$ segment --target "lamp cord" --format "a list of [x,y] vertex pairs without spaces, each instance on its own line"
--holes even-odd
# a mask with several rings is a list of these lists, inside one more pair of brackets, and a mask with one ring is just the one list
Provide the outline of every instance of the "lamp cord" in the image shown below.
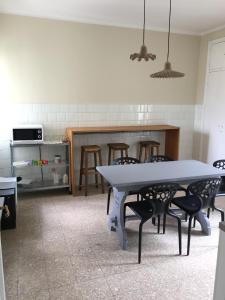
[[167,63],[169,58],[170,44],[170,34],[171,20],[171,0],[170,0],[170,4],[169,15],[169,23],[168,38],[168,43],[167,58]]
[[146,16],[145,11],[145,2],[147,1],[144,0],[144,16],[143,29],[143,44],[144,46],[145,38],[145,14]]

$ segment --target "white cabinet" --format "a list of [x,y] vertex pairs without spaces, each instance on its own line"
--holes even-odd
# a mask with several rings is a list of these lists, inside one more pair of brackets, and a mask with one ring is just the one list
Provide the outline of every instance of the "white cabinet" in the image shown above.
[[221,70],[225,70],[225,42],[216,42],[218,43],[213,43],[210,48],[209,65],[209,72],[217,71]]
[[215,280],[214,291],[214,295],[213,299],[216,300],[225,300],[225,287],[224,283],[225,273],[225,223],[220,223],[220,231],[219,246],[217,260],[216,276]]
[[201,158],[202,160],[211,164],[216,160],[225,158],[225,91],[225,38],[223,42],[213,42],[209,48],[209,67],[207,77],[206,87],[205,92],[204,107],[203,122],[202,145],[202,149]]

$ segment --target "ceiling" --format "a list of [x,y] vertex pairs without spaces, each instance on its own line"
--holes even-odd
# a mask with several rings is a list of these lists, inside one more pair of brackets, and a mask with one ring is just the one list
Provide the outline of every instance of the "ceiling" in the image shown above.
[[[13,14],[42,17],[66,20],[71,20],[81,22],[97,24],[101,24],[140,28],[142,26],[143,12],[143,1],[137,0],[0,0],[0,12]],[[218,28],[225,27],[225,0],[172,0],[172,31],[176,32],[194,34],[200,35]],[[152,29],[166,31],[168,24],[168,16],[169,0],[146,0],[147,4],[146,13],[147,17],[146,26]]]

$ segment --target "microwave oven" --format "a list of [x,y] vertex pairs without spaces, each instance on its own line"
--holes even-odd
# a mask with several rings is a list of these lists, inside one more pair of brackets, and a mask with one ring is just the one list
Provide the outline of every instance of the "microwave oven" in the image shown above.
[[32,144],[39,143],[43,143],[43,126],[41,125],[19,125],[12,128],[12,142],[13,144],[22,143],[27,143]]

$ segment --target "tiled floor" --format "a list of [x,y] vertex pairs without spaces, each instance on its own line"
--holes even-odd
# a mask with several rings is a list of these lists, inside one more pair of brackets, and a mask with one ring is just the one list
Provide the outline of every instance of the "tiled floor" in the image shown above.
[[[7,300],[44,300],[49,299],[53,300],[108,299],[154,299],[158,300],[171,299],[175,300],[212,299],[218,240],[218,223],[220,219],[219,214],[215,212],[210,219],[212,226],[212,236],[202,236],[199,225],[193,231],[190,256],[178,256],[178,246],[176,224],[169,220],[166,235],[156,234],[156,229],[150,222],[144,227],[142,264],[138,266],[137,261],[138,222],[134,221],[127,223],[129,246],[127,251],[120,250],[115,233],[107,231],[106,202],[106,194],[75,198],[68,194],[57,193],[49,194],[26,195],[19,200],[17,229],[2,232],[2,238]],[[186,252],[186,224],[183,222],[183,252]],[[222,203],[223,199],[218,200]]]

